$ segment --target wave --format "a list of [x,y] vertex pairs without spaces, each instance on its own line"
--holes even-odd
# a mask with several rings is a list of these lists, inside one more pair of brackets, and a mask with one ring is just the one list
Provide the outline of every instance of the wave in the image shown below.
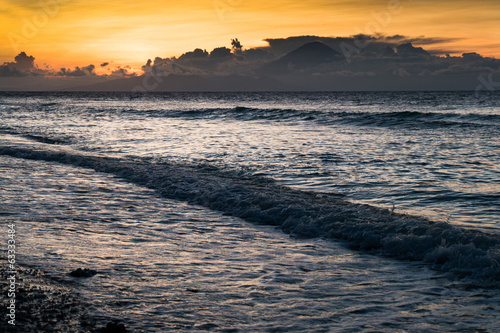
[[62,138],[58,137],[58,138],[43,136],[36,134],[22,133],[10,127],[0,127],[0,133],[16,135],[23,137],[23,138],[37,142],[56,145],[68,144],[72,143],[70,139]]
[[469,128],[474,127],[493,126],[497,126],[500,120],[500,116],[492,115],[470,114],[445,113],[431,112],[406,111],[399,111],[395,112],[373,112],[345,113],[341,114],[338,120],[342,123],[347,124],[353,124],[369,126],[389,127],[398,126],[413,129],[423,129],[445,127],[465,127]]
[[340,109],[324,110],[308,110],[271,108],[267,109],[238,106],[232,108],[210,108],[186,110],[150,110],[140,111],[132,109],[118,111],[125,113],[140,114],[146,117],[199,119],[224,119],[250,121],[268,120],[275,121],[312,121],[320,125],[333,125],[338,124],[364,126],[391,127],[398,126],[413,129],[447,127],[464,127],[469,128],[473,127],[496,126],[500,123],[500,115],[491,114],[442,112],[400,111],[385,112],[367,111],[357,111],[347,112]]
[[420,261],[474,286],[500,288],[500,235],[466,229],[443,222],[436,222],[420,217],[395,213],[389,210],[362,204],[356,204],[337,197],[291,189],[277,184],[269,179],[257,177],[243,177],[204,166],[197,167],[140,159],[108,157],[40,144],[35,148],[15,144],[0,146],[0,155],[7,155],[19,158],[57,162],[113,174],[127,180],[156,190],[164,197],[203,206],[256,223],[279,226],[282,230],[296,237],[321,237],[348,241],[351,247],[404,260]]
[[258,108],[254,108],[239,106],[232,108],[206,108],[182,110],[142,110],[140,111],[132,109],[120,111],[124,113],[139,114],[148,117],[173,118],[202,119],[220,119],[220,118],[251,121],[256,120],[295,120],[306,119],[316,115],[317,116],[321,115],[324,111],[304,111],[293,109],[288,109],[272,108],[268,109]]

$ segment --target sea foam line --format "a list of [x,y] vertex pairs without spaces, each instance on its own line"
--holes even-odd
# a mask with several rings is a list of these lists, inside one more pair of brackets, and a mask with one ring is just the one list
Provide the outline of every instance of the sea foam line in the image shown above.
[[320,237],[347,240],[353,247],[405,260],[422,261],[441,271],[448,272],[468,283],[483,287],[500,287],[500,236],[463,228],[442,222],[436,222],[420,217],[394,213],[389,210],[362,204],[357,204],[324,195],[296,190],[275,184],[272,180],[254,177],[244,178],[220,171],[166,163],[159,163],[138,159],[116,158],[74,151],[66,147],[52,149],[50,145],[36,143],[31,147],[20,145],[0,146],[0,154],[27,159],[56,162],[116,175],[127,180],[156,190],[164,197],[203,206],[256,223],[279,226],[283,231],[298,237]]

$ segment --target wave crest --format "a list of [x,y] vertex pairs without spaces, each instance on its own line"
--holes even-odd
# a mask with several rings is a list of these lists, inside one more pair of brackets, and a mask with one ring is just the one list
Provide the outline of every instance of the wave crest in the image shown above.
[[401,259],[425,262],[435,268],[482,287],[500,287],[500,235],[465,229],[446,223],[439,223],[420,217],[394,213],[389,210],[350,202],[330,196],[296,190],[275,184],[272,180],[257,178],[242,179],[234,175],[215,170],[165,163],[156,163],[146,160],[107,157],[54,148],[40,143],[38,148],[11,145],[0,147],[0,154],[28,159],[50,161],[93,169],[99,172],[111,173],[132,182],[155,189],[164,197],[203,206],[256,223],[275,225],[297,237],[320,237],[347,240],[353,247]]

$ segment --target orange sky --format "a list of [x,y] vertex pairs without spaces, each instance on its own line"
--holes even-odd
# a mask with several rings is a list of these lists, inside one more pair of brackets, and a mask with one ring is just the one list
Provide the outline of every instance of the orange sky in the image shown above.
[[340,0],[280,0],[276,1],[250,0],[167,1],[163,0],[142,1],[130,0],[113,1],[77,0],[0,0],[0,63],[11,61],[21,51],[34,56],[39,67],[45,63],[54,67],[70,67],[109,62],[118,65],[130,65],[139,69],[148,58],[177,56],[198,47],[209,50],[219,46],[230,46],[230,39],[237,37],[246,47],[264,45],[261,39],[305,35],[336,36],[348,36],[359,33],[382,33],[388,35],[400,34],[415,37],[419,36],[449,38],[455,39],[447,44],[422,46],[427,49],[441,49],[452,50],[458,53],[475,51],[485,56],[500,57],[500,0],[461,1],[397,0],[356,1]]

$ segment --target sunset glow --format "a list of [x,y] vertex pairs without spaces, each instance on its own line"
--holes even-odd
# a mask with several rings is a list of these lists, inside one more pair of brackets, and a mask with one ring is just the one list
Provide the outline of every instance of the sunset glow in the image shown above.
[[140,68],[149,58],[178,56],[187,51],[199,48],[210,50],[219,46],[229,46],[231,38],[238,37],[245,47],[265,45],[262,39],[304,35],[333,36],[349,36],[360,33],[368,34],[403,35],[411,37],[429,37],[442,39],[441,43],[427,45],[425,49],[454,54],[476,52],[486,56],[500,57],[500,29],[500,2],[491,0],[471,1],[404,1],[390,0],[349,2],[341,1],[267,1],[227,0],[178,2],[160,1],[139,2],[128,0],[118,2],[104,1],[61,0],[33,1],[3,1],[0,13],[0,63],[10,61],[21,51],[34,55],[38,66],[45,64],[55,67],[96,64],[108,62]]

